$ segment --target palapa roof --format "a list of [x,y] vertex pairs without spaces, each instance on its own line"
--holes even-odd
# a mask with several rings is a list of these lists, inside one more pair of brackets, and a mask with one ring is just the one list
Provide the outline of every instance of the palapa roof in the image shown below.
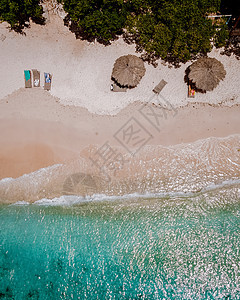
[[214,58],[209,58],[205,57],[207,58],[200,58],[189,67],[190,71],[188,77],[195,85],[198,89],[205,91],[211,91],[219,84],[220,80],[222,80],[225,78],[226,72],[222,63],[216,59]]
[[120,86],[131,87],[135,87],[139,83],[141,79],[144,75],[146,70],[143,61],[138,57],[134,55],[127,55],[119,57],[116,61],[115,61],[112,73],[112,77]]

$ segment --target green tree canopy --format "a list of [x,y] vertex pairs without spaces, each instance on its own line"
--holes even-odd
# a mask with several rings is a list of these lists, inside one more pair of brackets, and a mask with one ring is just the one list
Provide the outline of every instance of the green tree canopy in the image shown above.
[[70,28],[77,36],[90,41],[96,40],[103,43],[108,44],[125,30],[125,38],[135,42],[139,51],[143,51],[146,57],[160,57],[167,60],[185,62],[200,53],[206,53],[210,51],[212,47],[211,41],[215,42],[216,46],[222,46],[225,42],[227,38],[227,31],[225,26],[221,26],[221,31],[217,33],[216,27],[211,20],[206,18],[207,13],[217,12],[220,7],[220,0],[115,0],[60,0],[63,2],[65,11],[68,13],[67,22]]
[[24,27],[28,25],[25,23],[30,21],[29,20],[31,17],[33,21],[37,23],[43,24],[44,23],[44,19],[42,15],[43,14],[43,10],[41,6],[38,4],[40,4],[40,0],[0,0],[0,20],[8,22],[10,24],[11,28],[17,31],[21,32]]
[[109,44],[111,40],[115,39],[116,35],[122,34],[127,14],[127,8],[123,0],[65,0],[63,4],[65,10],[68,14],[67,22],[71,30],[81,37],[90,41],[96,39],[100,42],[105,44]]
[[[145,11],[139,12],[138,8],[129,16],[126,25],[129,33],[138,45],[147,53],[156,57],[160,57],[164,59],[168,59],[185,62],[199,53],[208,53],[211,49],[211,40],[217,32],[211,20],[206,18],[206,14],[212,11],[217,11],[221,1],[193,0],[161,0],[157,1],[151,0],[146,0],[148,4]],[[133,0],[135,9],[138,4],[141,5],[141,1],[137,0]]]
[[[214,44],[218,47],[224,46],[228,37],[227,25],[224,22],[219,25],[213,24],[211,20],[206,17],[210,12],[217,12],[220,8],[221,0],[57,0],[62,3],[67,14],[65,19],[65,23],[78,37],[92,41],[96,40],[101,43],[109,44],[120,35],[124,34],[125,40],[135,42],[138,51],[142,51],[145,58],[160,58],[177,63],[186,61],[201,53],[208,53]],[[34,21],[42,24],[45,20],[42,16],[43,10],[40,4],[41,0],[0,0],[0,21],[7,21],[14,30],[20,31],[26,26],[30,18]]]

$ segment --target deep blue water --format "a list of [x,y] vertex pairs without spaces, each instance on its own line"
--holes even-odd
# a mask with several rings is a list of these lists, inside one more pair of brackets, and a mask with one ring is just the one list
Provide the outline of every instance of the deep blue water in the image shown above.
[[223,197],[211,199],[207,196],[177,199],[136,199],[88,203],[67,207],[59,207],[28,205],[24,206],[0,205],[0,299],[240,299],[240,201],[229,201]]

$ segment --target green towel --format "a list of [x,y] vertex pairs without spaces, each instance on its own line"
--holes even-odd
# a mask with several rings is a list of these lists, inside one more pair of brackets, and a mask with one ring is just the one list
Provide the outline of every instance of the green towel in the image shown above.
[[30,71],[28,70],[24,70],[24,73],[26,81],[30,80],[31,76],[30,75]]

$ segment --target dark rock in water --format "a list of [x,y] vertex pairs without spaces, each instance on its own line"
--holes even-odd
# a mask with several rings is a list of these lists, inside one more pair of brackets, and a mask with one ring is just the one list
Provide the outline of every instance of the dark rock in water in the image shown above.
[[8,269],[4,267],[0,266],[0,278],[4,277],[6,272],[8,272]]
[[27,295],[27,299],[39,299],[39,292],[36,290],[30,290],[28,294]]
[[12,289],[8,286],[5,291],[6,292],[0,292],[0,299],[14,299],[12,291]]
[[54,262],[54,267],[57,272],[61,272],[63,268],[63,263],[61,259],[59,258],[55,261]]
[[50,281],[49,286],[50,289],[53,289],[53,283],[54,282]]

